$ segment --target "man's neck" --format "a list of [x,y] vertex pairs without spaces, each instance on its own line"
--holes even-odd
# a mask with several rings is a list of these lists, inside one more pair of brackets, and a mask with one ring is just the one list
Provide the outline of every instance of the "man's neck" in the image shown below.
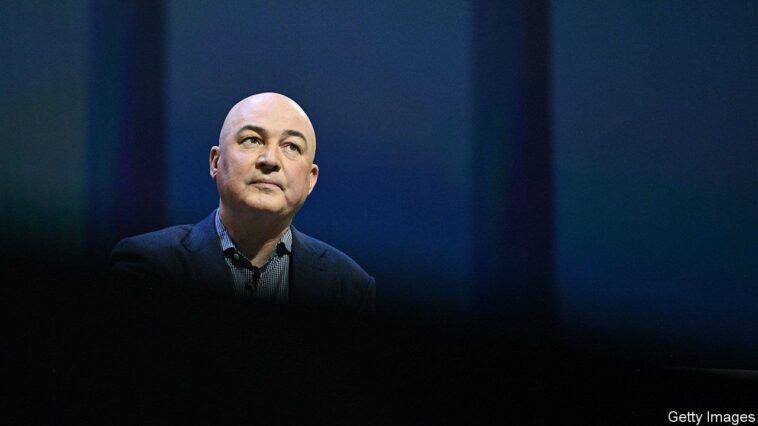
[[268,260],[272,252],[291,224],[291,218],[282,218],[263,213],[251,212],[243,215],[233,211],[222,205],[218,208],[220,219],[238,250],[248,258],[255,267],[262,267]]

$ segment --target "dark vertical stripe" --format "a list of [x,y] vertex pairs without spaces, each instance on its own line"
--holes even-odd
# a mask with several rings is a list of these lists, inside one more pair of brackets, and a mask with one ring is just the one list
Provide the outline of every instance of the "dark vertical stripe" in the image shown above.
[[473,151],[474,195],[474,271],[478,309],[484,320],[517,326],[528,323],[531,328],[552,325],[554,313],[550,128],[548,100],[548,19],[546,2],[525,0],[508,2],[480,1],[474,3],[474,114],[473,125],[475,142]]
[[125,236],[162,227],[165,207],[164,116],[163,82],[164,46],[164,10],[162,1],[103,2],[91,1],[90,76],[88,90],[87,196],[88,246],[94,256],[105,256],[115,242]]

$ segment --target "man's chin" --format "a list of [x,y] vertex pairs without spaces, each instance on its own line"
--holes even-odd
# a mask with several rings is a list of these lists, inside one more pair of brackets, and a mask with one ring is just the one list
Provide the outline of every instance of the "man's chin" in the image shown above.
[[281,204],[275,200],[266,200],[256,199],[254,200],[247,200],[243,203],[242,208],[251,212],[268,214],[277,215],[282,215],[285,213],[283,208]]

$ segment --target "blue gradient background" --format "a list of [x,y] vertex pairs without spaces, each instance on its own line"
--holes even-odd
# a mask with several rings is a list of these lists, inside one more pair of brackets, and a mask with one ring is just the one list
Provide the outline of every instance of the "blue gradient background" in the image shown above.
[[597,333],[641,350],[640,342],[699,351],[756,352],[758,234],[757,173],[758,111],[758,8],[755,2],[690,3],[674,2],[649,2],[621,7],[597,2],[555,2],[553,10],[553,91],[555,166],[554,170],[558,291],[562,324],[575,333]]
[[[501,49],[514,58],[527,58],[532,27],[503,23],[503,46],[482,34],[483,13],[523,9],[524,2],[317,2],[174,1],[133,3],[159,14],[126,15],[104,2],[0,2],[0,118],[4,148],[1,185],[4,252],[101,260],[118,238],[168,225],[198,222],[218,204],[215,188],[207,173],[207,158],[228,108],[245,95],[262,91],[279,91],[296,99],[310,115],[318,135],[319,184],[294,222],[301,230],[345,250],[378,280],[380,303],[392,308],[414,310],[442,321],[475,317],[483,305],[501,309],[521,300],[489,300],[476,281],[478,258],[497,260],[510,235],[476,211],[482,187],[489,202],[518,210],[520,198],[512,182],[492,182],[525,165],[513,159],[534,141],[508,133],[488,135],[485,111],[506,121],[532,113],[520,79],[505,78],[491,98],[478,70],[491,59],[480,52]],[[631,351],[748,357],[756,355],[758,284],[756,142],[758,138],[758,4],[754,2],[552,2],[545,3],[546,87],[544,129],[548,130],[548,198],[549,222],[541,229],[552,239],[533,266],[550,271],[532,294],[565,336],[607,341]],[[142,49],[127,34],[148,21],[144,45],[159,39],[158,50]],[[496,276],[500,299],[520,294],[509,276]],[[123,212],[146,210],[146,219]],[[503,70],[524,65],[505,61]]]

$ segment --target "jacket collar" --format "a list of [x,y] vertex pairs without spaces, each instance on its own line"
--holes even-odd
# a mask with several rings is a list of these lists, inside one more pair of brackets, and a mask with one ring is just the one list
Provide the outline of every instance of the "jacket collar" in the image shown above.
[[293,240],[292,261],[290,272],[290,301],[294,304],[323,305],[334,299],[335,295],[339,290],[338,284],[335,278],[333,268],[329,268],[326,248],[315,240],[300,232],[292,225]]
[[[293,304],[322,304],[334,297],[334,293],[339,291],[337,283],[333,276],[334,272],[329,269],[327,263],[326,248],[291,225],[292,235],[292,258],[290,266],[289,288],[290,300]],[[197,276],[198,284],[208,286],[223,293],[232,294],[232,277],[223,255],[215,225],[215,209],[210,215],[193,227],[184,242],[185,246],[191,253]]]
[[215,209],[210,215],[193,227],[184,242],[185,246],[192,254],[193,265],[196,273],[197,285],[206,286],[225,294],[232,294],[232,277],[223,255],[214,223],[215,215]]

